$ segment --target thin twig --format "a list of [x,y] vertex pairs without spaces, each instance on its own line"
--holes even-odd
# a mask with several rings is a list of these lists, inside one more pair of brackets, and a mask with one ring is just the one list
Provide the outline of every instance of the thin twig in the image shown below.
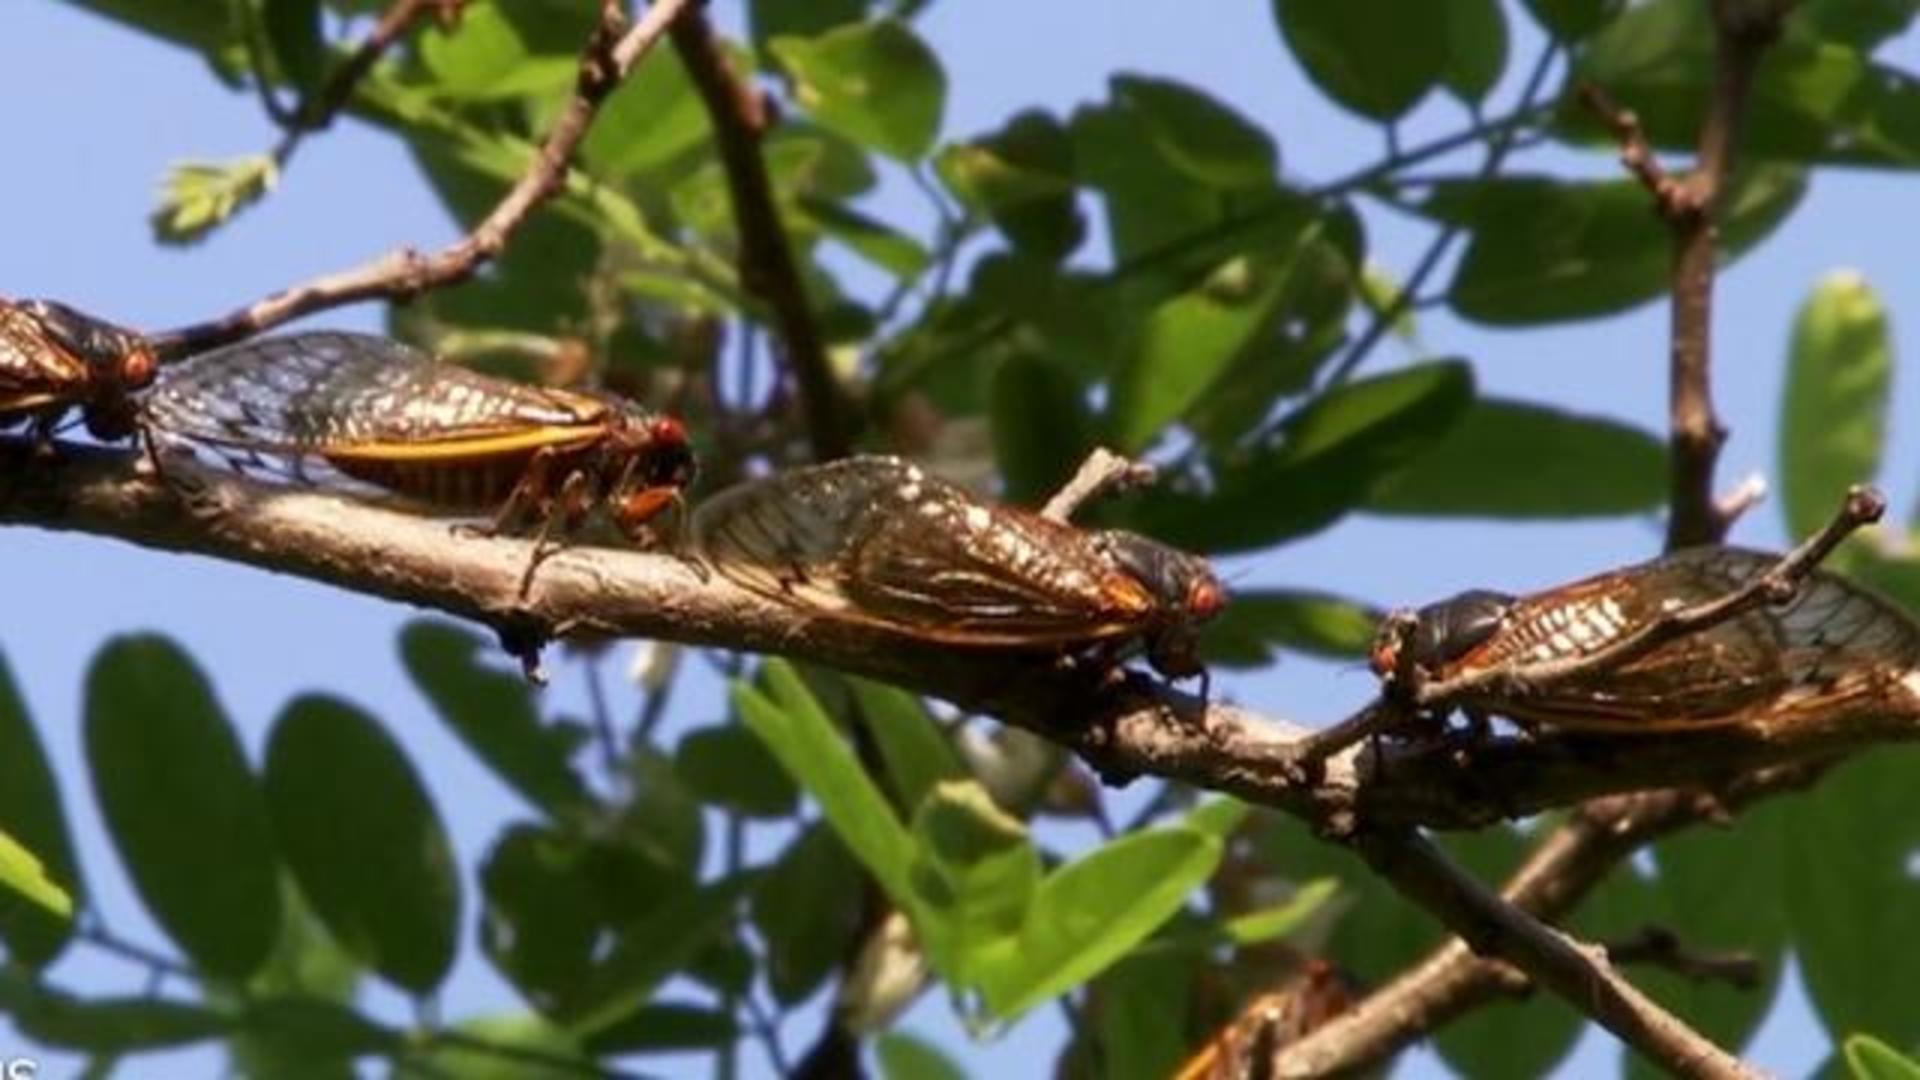
[[656,0],[643,17],[623,32],[619,4],[603,5],[601,18],[584,48],[574,95],[561,110],[530,167],[483,220],[464,238],[430,255],[402,248],[354,268],[318,277],[212,320],[156,335],[153,340],[162,357],[175,358],[231,342],[312,312],[373,298],[403,299],[465,280],[501,253],[510,236],[538,206],[563,189],[569,162],[601,105],[692,0]]
[[1065,523],[1088,501],[1110,490],[1127,490],[1152,483],[1156,473],[1152,466],[1136,462],[1102,447],[1093,450],[1066,485],[1050,497],[1040,512],[1040,516]]
[[1639,964],[1658,967],[1697,982],[1722,982],[1743,990],[1752,990],[1759,986],[1762,975],[1761,965],[1751,954],[1743,951],[1721,952],[1705,952],[1688,948],[1677,933],[1667,926],[1647,925],[1631,938],[1604,943],[1608,960],[1615,965]]
[[776,200],[760,143],[771,121],[766,97],[735,73],[704,12],[696,8],[678,21],[672,31],[674,45],[706,107],[724,168],[739,239],[738,267],[742,286],[772,309],[798,389],[814,456],[821,461],[848,455],[852,445],[840,392]]
[[1505,959],[1613,1032],[1629,1045],[1675,1075],[1702,1077],[1756,1077],[1760,1075],[1649,999],[1614,971],[1601,953],[1545,925],[1453,865],[1431,842],[1410,830],[1362,830],[1354,845],[1373,869],[1391,882],[1400,892],[1440,918],[1477,952]]

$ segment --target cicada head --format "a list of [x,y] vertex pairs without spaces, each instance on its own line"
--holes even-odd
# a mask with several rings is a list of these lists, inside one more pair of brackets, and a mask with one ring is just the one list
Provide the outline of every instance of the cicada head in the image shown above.
[[37,321],[51,342],[80,360],[88,370],[94,394],[110,398],[117,397],[150,384],[158,370],[157,356],[144,336],[93,317],[59,302],[46,300],[28,300],[19,306]]
[[1401,625],[1410,617],[1406,613],[1391,617],[1381,625],[1370,651],[1370,666],[1377,676],[1386,678],[1396,673],[1402,661],[1402,649],[1406,650],[1405,659],[1422,671],[1433,672],[1463,658],[1497,634],[1517,599],[1513,595],[1487,590],[1470,590],[1411,612],[1411,628]]
[[1147,635],[1147,659],[1161,673],[1178,679],[1205,673],[1197,652],[1199,627],[1219,614],[1227,602],[1227,593],[1206,559],[1168,546],[1141,535],[1123,530],[1108,530],[1097,535],[1112,561],[1147,589],[1155,601],[1153,624]]
[[625,459],[617,471],[618,479],[608,494],[610,512],[615,524],[629,537],[638,541],[651,530],[651,522],[666,510],[683,504],[683,490],[693,481],[698,468],[684,425],[677,418],[663,415],[641,415],[618,427],[613,434],[612,452]]

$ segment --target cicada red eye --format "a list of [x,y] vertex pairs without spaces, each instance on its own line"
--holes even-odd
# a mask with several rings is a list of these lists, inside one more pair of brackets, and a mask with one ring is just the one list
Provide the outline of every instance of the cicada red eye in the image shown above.
[[[295,471],[316,460],[342,475],[456,513],[493,513],[496,528],[526,513],[551,526],[571,526],[596,501],[623,528],[657,512],[693,474],[692,456],[678,420],[656,416],[620,399],[527,385],[480,374],[382,337],[322,331],[265,338],[197,355],[164,371],[145,405],[146,420],[162,438],[212,450],[238,462],[291,461]],[[641,478],[640,499],[624,489],[628,477]]]
[[1104,643],[1157,642],[1174,626],[1183,635],[1197,614],[1190,606],[1196,582],[1213,580],[1203,561],[1130,534],[1089,533],[1021,510],[986,503],[898,458],[862,457],[794,471],[736,487],[708,500],[694,515],[693,532],[697,549],[729,579],[777,602],[821,614],[884,626],[922,640],[949,644],[1070,650]]

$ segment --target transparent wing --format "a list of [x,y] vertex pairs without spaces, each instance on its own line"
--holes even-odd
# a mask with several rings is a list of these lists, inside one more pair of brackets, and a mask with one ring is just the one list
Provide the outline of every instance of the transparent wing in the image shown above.
[[149,421],[164,433],[205,443],[289,454],[369,445],[469,439],[499,432],[547,425],[572,426],[595,421],[605,407],[591,398],[532,387],[441,363],[402,343],[370,335],[323,331],[262,338],[202,354],[163,371],[145,406]]

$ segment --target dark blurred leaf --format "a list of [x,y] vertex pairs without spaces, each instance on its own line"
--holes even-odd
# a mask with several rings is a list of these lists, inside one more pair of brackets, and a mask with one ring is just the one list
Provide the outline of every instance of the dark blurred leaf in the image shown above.
[[836,27],[861,20],[866,12],[866,0],[748,0],[748,16],[754,48],[757,53],[767,56],[767,45],[774,38],[786,36],[813,37]]
[[867,735],[872,739],[886,768],[887,779],[901,807],[910,815],[940,781],[963,779],[967,773],[947,736],[936,724],[917,697],[897,688],[857,678],[847,680],[863,717]]
[[71,4],[143,32],[199,51],[211,59],[230,53],[237,57],[240,47],[236,23],[230,5],[194,0],[66,0]]
[[740,714],[819,805],[839,836],[897,902],[909,905],[913,896],[907,876],[915,845],[907,831],[831,721],[788,663],[773,659],[762,668],[767,694],[741,681],[734,684],[731,695]]
[[1285,43],[1314,83],[1337,103],[1375,120],[1391,120],[1410,110],[1440,80],[1448,62],[1449,42],[1447,4],[1403,3],[1398,0],[1342,0],[1332,3],[1309,0],[1272,0]]
[[1870,1031],[1902,1046],[1920,1040],[1920,968],[1890,961],[1889,942],[1920,940],[1920,887],[1912,872],[1912,858],[1920,843],[1920,757],[1904,749],[1887,748],[1853,760],[1825,778],[1814,793],[1795,798],[1785,826],[1790,847],[1781,877],[1799,967],[1817,1014],[1835,1039],[1856,1031]]
[[[74,902],[83,902],[86,894],[60,800],[57,779],[4,658],[0,654],[0,833],[25,849],[39,865],[46,878]],[[38,904],[23,904],[0,888],[0,939],[9,962],[40,969],[60,954],[72,932],[68,918],[57,918]]]
[[840,242],[869,262],[899,279],[909,281],[918,277],[929,265],[930,255],[918,241],[874,218],[837,203],[820,199],[802,198],[799,205],[811,222],[827,235]]
[[1872,481],[1879,471],[1892,378],[1892,355],[1887,312],[1872,287],[1854,271],[1830,273],[1811,293],[1796,316],[1788,357],[1788,371],[1782,397],[1779,438],[1781,503],[1789,536],[1808,537],[1824,526],[1850,485]]
[[498,775],[530,802],[556,817],[590,810],[592,799],[569,760],[573,748],[571,738],[542,724],[534,705],[531,689],[523,677],[481,665],[480,650],[490,647],[475,636],[443,623],[414,621],[401,630],[401,658],[415,682],[434,705],[441,718],[468,747]]
[[1843,1047],[1847,1066],[1855,1080],[1920,1080],[1920,1062],[1897,1051],[1878,1038],[1870,1035],[1855,1035],[1846,1039]]
[[1508,47],[1506,17],[1499,0],[1451,0],[1443,5],[1448,23],[1446,64],[1441,74],[1441,83],[1463,102],[1476,103],[1483,101],[1497,83],[1506,66]]
[[1484,398],[1475,401],[1449,433],[1409,465],[1381,482],[1366,503],[1367,510],[1392,514],[1490,516],[1504,518],[1553,518],[1652,512],[1665,500],[1667,485],[1666,448],[1662,441],[1631,425],[1527,403]]
[[1625,0],[1523,0],[1524,4],[1550,36],[1561,41],[1575,41],[1591,34],[1602,26],[1625,6]]
[[320,0],[263,0],[262,25],[274,59],[281,70],[303,97],[319,88],[325,74],[326,45],[322,33]]
[[[399,1051],[406,1043],[407,1036],[361,1015],[349,1006],[319,998],[283,996],[256,1001],[248,1005],[236,1024],[249,1035],[267,1041],[289,1055],[297,1052],[309,1061],[317,1057],[347,1059],[368,1054],[389,1054]],[[293,1060],[290,1056],[281,1060],[291,1066]]]
[[1910,26],[1916,14],[1920,14],[1920,0],[1805,0],[1793,7],[1790,18],[1809,33],[1868,51],[1884,41],[1897,37]]
[[832,830],[816,821],[789,842],[756,887],[751,906],[752,923],[765,943],[767,980],[775,1000],[786,1007],[807,999],[839,965],[860,926],[860,904],[851,901],[862,890],[861,868]]
[[811,38],[784,37],[771,41],[770,47],[791,80],[794,96],[820,124],[892,157],[909,162],[927,155],[939,130],[946,94],[946,78],[937,56],[905,25],[889,18],[840,26]]
[[1074,251],[1085,237],[1085,223],[1077,207],[1072,142],[1066,130],[1053,115],[1030,109],[1015,115],[999,130],[966,143],[947,146],[938,155],[934,165],[947,188],[966,206],[988,216],[1015,247],[1044,259],[1059,260]]
[[592,968],[577,1005],[568,1010],[568,1030],[585,1039],[610,1030],[631,1017],[647,1001],[658,986],[692,960],[698,951],[735,920],[737,903],[755,883],[755,873],[741,873],[686,892],[661,905],[641,919],[620,928],[610,950]]
[[159,201],[149,218],[155,240],[161,244],[180,245],[195,243],[229,220],[232,216],[268,195],[278,181],[278,164],[267,155],[249,155],[224,162],[190,161],[173,164],[162,186]]
[[[1630,180],[1566,183],[1536,177],[1437,183],[1421,211],[1470,230],[1473,235],[1448,290],[1448,302],[1463,316],[1492,325],[1521,325],[1597,316],[1621,311],[1666,293],[1670,283],[1671,241],[1667,228],[1654,216],[1645,188]],[[1726,258],[1739,254],[1766,235],[1792,211],[1807,187],[1804,173],[1789,166],[1760,166],[1737,175],[1727,194],[1719,238]]]
[[1175,81],[1132,74],[1118,74],[1111,81],[1112,94],[1141,125],[1137,134],[1157,150],[1160,157],[1192,181],[1223,189],[1263,188],[1274,182],[1279,158],[1271,139],[1263,129],[1202,90]]
[[1186,1052],[1192,1013],[1201,1003],[1185,989],[1195,984],[1200,957],[1192,950],[1142,948],[1134,951],[1099,976],[1090,990],[1098,1009],[1091,1009],[1098,1040],[1097,1048],[1089,1047],[1102,1067],[1095,1074],[1106,1080],[1162,1080],[1175,1075]]
[[1256,667],[1272,661],[1276,646],[1334,659],[1353,659],[1365,656],[1381,613],[1348,599],[1312,590],[1265,590],[1235,591],[1222,615],[1209,625],[1202,639],[1204,660],[1230,667]]
[[[1912,167],[1920,163],[1920,83],[1904,71],[1874,63],[1846,40],[1871,38],[1894,21],[1911,19],[1911,11],[1875,11],[1868,15],[1863,7],[1838,18],[1839,38],[1819,36],[1820,27],[1798,20],[1789,23],[1789,32],[1765,52],[1754,80],[1742,133],[1742,153],[1753,158],[1800,162],[1849,162]],[[1652,0],[1632,7],[1593,40],[1581,56],[1573,77],[1598,85],[1637,114],[1650,141],[1658,148],[1692,150],[1711,91],[1713,39],[1706,7],[1684,0]],[[1555,122],[1564,135],[1585,140],[1603,137],[1596,119],[1569,96]]]
[[87,676],[84,713],[85,748],[93,786],[113,841],[142,900],[166,932],[200,966],[215,975],[243,979],[265,963],[281,921],[278,869],[262,793],[234,731],[201,672],[175,643],[154,634],[112,638],[96,655]]
[[639,1008],[628,1018],[585,1040],[585,1049],[595,1056],[712,1050],[723,1048],[741,1036],[738,1021],[729,1013],[713,1008],[681,1003],[654,1003]]
[[890,1031],[879,1036],[873,1048],[884,1080],[966,1080],[966,1073],[934,1044],[906,1032]]
[[800,795],[795,783],[767,750],[765,743],[744,727],[731,724],[698,729],[687,734],[676,749],[674,766],[677,776],[704,801],[750,817],[781,817],[795,812]]
[[702,867],[705,847],[705,821],[701,804],[664,754],[651,746],[636,746],[628,752],[626,763],[630,796],[618,810],[619,842],[641,853],[652,864],[690,883],[696,879]]
[[1273,445],[1236,454],[1214,467],[1214,489],[1207,495],[1158,487],[1133,499],[1129,524],[1164,541],[1199,551],[1230,552],[1262,547],[1321,529],[1361,504],[1379,481],[1432,447],[1462,417],[1474,398],[1470,369],[1458,360],[1424,364],[1340,386],[1288,417]]
[[1004,478],[1005,501],[1017,505],[1033,505],[1069,477],[1094,444],[1093,422],[1083,389],[1071,375],[1047,359],[1027,353],[1015,353],[996,366],[991,389],[991,415],[995,457]]
[[451,1037],[431,1044],[406,1059],[406,1071],[455,1080],[577,1080],[602,1074],[602,1070],[583,1050],[583,1039],[535,1013],[517,1012],[465,1019],[450,1028]]
[[[1192,289],[1161,304],[1150,313],[1113,380],[1108,432],[1123,452],[1139,451],[1149,445],[1162,430],[1193,406],[1269,326],[1284,293],[1297,245],[1278,260],[1236,259],[1222,265]],[[1311,232],[1300,240],[1311,242]]]
[[0,970],[0,1011],[9,1015],[20,1034],[40,1046],[105,1054],[178,1047],[219,1037],[231,1026],[231,1018],[201,1006],[149,997],[114,997],[86,999],[49,986],[35,984],[26,972]]
[[460,925],[459,877],[450,841],[429,796],[405,753],[374,719],[344,701],[307,694],[291,702],[275,722],[267,749],[264,784],[273,826],[289,867],[318,916],[342,947],[415,997],[428,995],[445,979],[455,957]]

